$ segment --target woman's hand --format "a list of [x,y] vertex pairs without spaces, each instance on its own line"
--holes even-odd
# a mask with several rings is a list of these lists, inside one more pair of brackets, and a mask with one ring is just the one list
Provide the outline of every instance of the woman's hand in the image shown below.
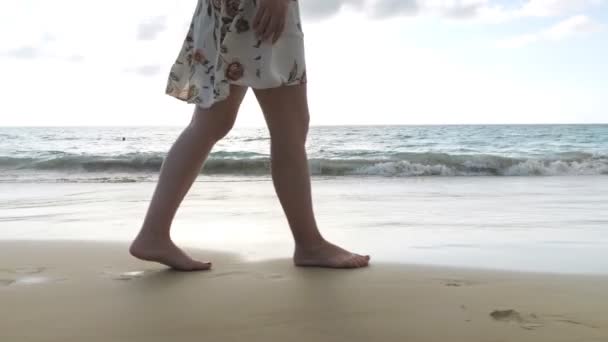
[[273,44],[277,41],[284,30],[289,0],[257,0],[257,10],[253,20],[253,30],[260,40],[265,41],[271,38]]

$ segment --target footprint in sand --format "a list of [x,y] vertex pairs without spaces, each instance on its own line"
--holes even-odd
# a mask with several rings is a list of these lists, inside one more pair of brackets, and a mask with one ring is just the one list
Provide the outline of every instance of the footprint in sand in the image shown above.
[[527,315],[522,314],[517,311],[512,309],[506,310],[495,310],[490,313],[490,315],[495,321],[508,322],[514,322],[520,325],[521,328],[529,330],[533,330],[544,326],[538,319],[538,316],[534,313]]
[[287,278],[281,274],[269,274],[264,276],[264,278],[268,279],[277,280],[284,280]]
[[46,267],[21,267],[17,268],[11,269],[4,268],[0,269],[0,273],[17,274],[27,274],[25,275],[38,274],[44,272],[46,269]]
[[265,274],[256,272],[244,271],[226,271],[228,272],[212,273],[210,277],[214,278],[229,276],[247,276],[260,279],[283,280],[287,278],[284,275],[276,273],[269,274]]
[[478,284],[475,282],[459,279],[438,279],[441,283],[441,284],[447,287],[455,287],[472,286]]
[[51,282],[60,280],[58,279],[54,279],[49,277],[41,276],[24,276],[26,277],[17,278],[13,284],[18,285],[25,285],[42,284]]
[[586,323],[563,316],[559,315],[547,315],[545,316],[549,318],[555,322],[566,324],[578,325],[581,326],[593,329],[597,329],[598,327],[591,324]]
[[16,281],[13,279],[0,279],[0,286],[8,286],[14,283]]
[[215,272],[212,271],[209,273],[211,278],[216,278],[228,276],[241,275],[248,275],[249,273],[250,272],[242,271],[228,271],[215,273]]
[[460,308],[463,312],[463,313],[467,315],[465,322],[472,322],[472,316],[468,309],[466,305],[462,304],[461,306],[460,304]]
[[19,267],[21,268],[9,269],[0,269],[0,286],[30,285],[61,281],[66,280],[62,278],[55,278],[42,275],[46,270],[46,267]]
[[[212,272],[214,271],[206,272],[202,272],[199,274],[212,278],[218,278],[234,276],[241,277],[240,276],[251,277],[258,279],[267,279],[277,281],[288,279],[284,275],[276,273],[266,274],[254,272],[234,270],[236,271]],[[103,272],[103,276],[104,276],[113,280],[130,281],[140,279],[155,273],[161,272],[165,270],[153,269],[147,270],[138,270],[122,272],[118,271],[112,271],[108,270]]]
[[24,268],[19,268],[15,269],[15,273],[20,274],[29,274],[27,275],[35,274],[39,274],[45,271],[46,269],[46,267],[22,267]]
[[145,269],[141,270],[123,271],[119,271],[107,270],[102,272],[103,276],[110,279],[115,280],[126,281],[130,281],[142,278],[150,275],[156,273],[161,272],[164,270],[156,269]]
[[266,280],[266,279],[274,281],[279,281],[288,279],[284,275],[276,273],[267,274],[261,273],[251,273],[250,275],[255,277],[257,279],[261,279]]
[[588,324],[572,319],[559,315],[543,315],[544,321],[537,315],[533,313],[529,314],[522,314],[514,310],[510,309],[508,310],[495,310],[490,313],[490,315],[495,321],[514,322],[519,324],[522,329],[533,330],[545,326],[545,322],[550,320],[551,321],[559,323],[571,324],[583,326],[589,328],[596,329],[597,327],[591,324]]
[[128,272],[124,272],[119,274],[114,277],[115,280],[123,280],[127,281],[132,280],[143,277],[145,273],[145,271],[130,271]]
[[104,274],[114,280],[129,281],[141,278],[148,273],[150,273],[150,271],[142,270],[136,270],[138,271],[116,272],[104,272]]

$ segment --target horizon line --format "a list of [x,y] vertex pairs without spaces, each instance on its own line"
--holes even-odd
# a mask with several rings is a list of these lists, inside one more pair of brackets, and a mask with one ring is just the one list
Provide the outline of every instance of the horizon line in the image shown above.
[[[376,124],[312,124],[308,127],[373,127],[396,126],[473,126],[555,126],[578,125],[608,125],[608,122],[596,122],[594,123],[450,123],[440,124],[436,123],[416,124],[393,124],[389,123],[385,124],[380,123]],[[175,125],[171,124],[163,125],[77,125],[0,125],[0,128],[60,128],[64,127],[77,128],[106,128],[133,127],[152,128],[171,127],[180,128],[185,127],[189,124]],[[241,126],[236,126],[233,128],[268,128],[264,125],[243,125]]]

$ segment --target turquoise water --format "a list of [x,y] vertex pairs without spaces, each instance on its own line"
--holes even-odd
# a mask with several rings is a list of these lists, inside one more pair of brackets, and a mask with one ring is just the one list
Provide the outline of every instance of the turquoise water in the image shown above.
[[[608,125],[464,125],[460,126],[333,126],[311,127],[307,145],[311,171],[314,175],[407,177],[418,176],[553,176],[608,175]],[[107,181],[128,182],[148,180],[158,171],[166,152],[180,133],[182,128],[170,127],[41,127],[37,128],[0,128],[0,181]],[[204,168],[205,173],[224,175],[269,175],[269,136],[266,128],[237,128],[216,145]]]
[[[307,146],[313,178],[315,212],[325,236],[355,250],[371,254],[379,261],[480,267],[532,271],[608,274],[608,125],[542,125],[538,126],[417,126],[311,127]],[[129,241],[137,232],[148,206],[158,172],[166,152],[180,133],[181,128],[147,127],[90,128],[0,128],[0,240],[48,239]],[[173,232],[177,241],[186,246],[234,251],[250,258],[273,258],[290,256],[293,245],[287,223],[269,176],[269,136],[264,128],[237,128],[216,146],[205,166],[204,174],[193,186],[177,215]]]

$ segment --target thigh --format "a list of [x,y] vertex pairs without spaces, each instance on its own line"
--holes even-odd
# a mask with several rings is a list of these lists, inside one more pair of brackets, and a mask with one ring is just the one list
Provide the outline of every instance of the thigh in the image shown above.
[[224,100],[216,102],[209,108],[205,108],[198,106],[196,106],[192,117],[191,126],[201,129],[214,131],[219,133],[219,135],[225,135],[233,126],[237,116],[239,108],[247,91],[248,88],[243,86],[231,85],[228,97]]
[[304,139],[308,131],[309,121],[309,113],[306,84],[300,84],[298,85],[290,85],[266,89],[254,89],[254,93],[263,112],[271,137],[295,138]]

